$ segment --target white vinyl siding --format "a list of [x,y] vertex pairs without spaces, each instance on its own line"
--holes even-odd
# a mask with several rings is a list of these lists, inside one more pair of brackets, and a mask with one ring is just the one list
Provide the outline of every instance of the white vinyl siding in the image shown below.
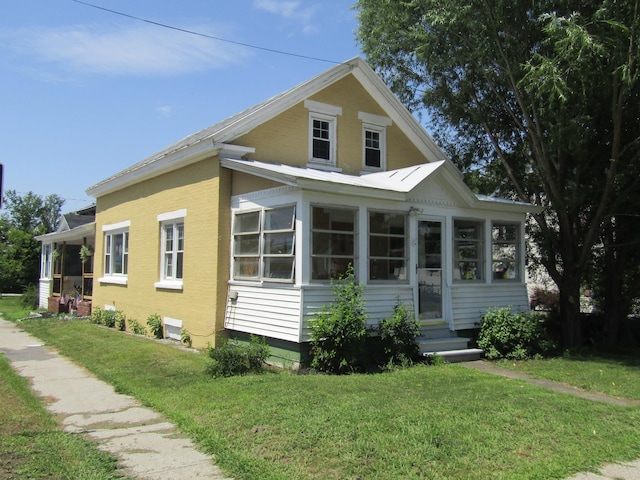
[[483,316],[489,308],[511,306],[514,312],[529,311],[529,301],[525,283],[517,283],[501,282],[497,284],[482,284],[474,283],[453,285],[451,289],[453,317],[453,326],[455,330],[466,329],[473,329],[479,327]]

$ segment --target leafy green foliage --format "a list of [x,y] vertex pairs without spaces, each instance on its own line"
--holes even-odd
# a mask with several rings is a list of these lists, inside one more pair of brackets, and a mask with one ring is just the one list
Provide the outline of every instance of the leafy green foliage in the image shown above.
[[336,282],[332,281],[332,288],[335,301],[318,311],[310,322],[311,338],[310,342],[312,359],[311,366],[319,371],[340,374],[352,372],[357,368],[362,352],[367,334],[366,327],[367,315],[365,309],[365,301],[363,295],[364,287],[356,282],[352,266],[350,264],[345,275]]
[[484,350],[486,357],[490,359],[506,358],[516,360],[522,360],[546,353],[555,348],[554,343],[547,339],[543,324],[543,316],[536,313],[513,313],[511,307],[489,309],[483,317],[481,328],[477,342],[479,347]]
[[385,319],[380,323],[378,328],[382,343],[383,348],[387,363],[395,365],[404,365],[412,362],[419,352],[419,347],[415,339],[420,336],[419,325],[415,318],[415,313],[398,300],[395,305],[392,317]]
[[38,287],[32,284],[27,287],[22,295],[20,299],[21,306],[25,308],[30,309],[37,308],[39,299],[38,296]]
[[181,331],[181,343],[185,344],[186,346],[191,347],[192,345],[192,341],[190,333],[186,329],[182,328]]
[[147,324],[149,327],[151,333],[156,339],[160,339],[164,338],[164,329],[162,320],[159,314],[151,314],[147,319]]
[[96,324],[102,325],[111,328],[116,328],[119,330],[124,330],[125,324],[125,319],[124,315],[121,311],[113,310],[103,310],[98,307],[95,307],[92,312],[89,318],[90,322]]
[[208,354],[211,359],[206,368],[207,373],[215,378],[242,375],[250,373],[259,373],[263,371],[265,362],[269,355],[270,350],[264,338],[260,339],[256,336],[252,336],[248,345],[242,345],[233,341],[229,341],[223,342],[221,346],[208,349]]
[[135,334],[141,335],[145,335],[146,334],[146,330],[144,326],[137,320],[135,319],[127,319],[127,324],[130,330]]
[[[546,2],[458,0],[391,1],[387,0],[358,0],[356,4],[359,20],[358,39],[368,61],[407,107],[415,111],[428,111],[429,122],[449,154],[479,193],[492,193],[535,204],[542,210],[532,216],[529,234],[538,247],[531,250],[533,258],[543,265],[560,290],[559,304],[565,344],[574,345],[580,343],[579,290],[590,270],[598,273],[602,284],[612,287],[602,293],[611,298],[603,303],[610,312],[605,318],[625,318],[631,302],[616,295],[637,296],[640,284],[637,211],[640,207],[640,123],[637,118],[640,89],[640,50],[637,43],[640,21],[636,2],[554,0]],[[607,325],[609,335],[618,331],[614,324]]]
[[31,284],[37,284],[39,276],[40,256],[40,243],[33,236],[54,231],[64,201],[56,195],[50,195],[44,198],[30,192],[21,196],[14,190],[7,190],[4,197],[4,212],[0,220],[0,292],[9,292],[18,293]]

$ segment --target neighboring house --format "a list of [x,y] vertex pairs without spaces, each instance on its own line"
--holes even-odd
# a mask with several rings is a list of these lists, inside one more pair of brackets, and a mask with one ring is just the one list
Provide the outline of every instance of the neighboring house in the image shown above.
[[95,235],[95,204],[87,208],[74,213],[64,214],[59,218],[57,231],[36,237],[42,244],[41,257],[41,273],[39,283],[39,306],[60,312],[77,308],[80,302],[90,302],[92,297],[93,279],[93,258],[80,255],[82,248],[93,250]]
[[390,316],[398,300],[415,309],[428,337],[443,337],[425,342],[423,350],[443,350],[466,347],[466,339],[456,338],[457,332],[477,328],[485,309],[498,305],[529,309],[525,278],[524,226],[526,213],[536,207],[502,199],[475,195],[463,182],[460,173],[416,120],[363,60],[355,58],[256,106],[190,136],[89,188],[86,193],[96,198],[94,307],[115,308],[143,323],[154,312],[162,316],[167,337],[179,339],[182,328],[188,331],[196,348],[216,344],[220,335],[265,336],[273,353],[285,362],[297,363],[305,355],[312,313],[333,300],[330,282],[353,264],[358,282],[363,284],[371,324]]

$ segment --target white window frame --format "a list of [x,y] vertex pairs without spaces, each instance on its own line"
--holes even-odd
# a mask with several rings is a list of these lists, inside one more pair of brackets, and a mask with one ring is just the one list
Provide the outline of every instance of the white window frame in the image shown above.
[[[364,112],[359,112],[358,117],[362,122],[362,170],[366,172],[387,171],[386,128],[392,125],[392,120],[387,117],[371,114]],[[377,133],[379,138],[380,165],[378,167],[367,165],[367,132]]]
[[[329,205],[315,204],[311,206],[311,220],[309,223],[311,246],[309,253],[310,261],[310,274],[311,282],[316,283],[327,283],[345,273],[341,271],[334,275],[332,273],[334,260],[341,261],[350,259],[354,270],[354,276],[358,277],[359,246],[358,242],[359,220],[359,209],[337,205]],[[343,230],[331,228],[314,228],[314,219],[315,209],[325,209],[349,212],[353,214],[353,230]],[[321,251],[317,248],[316,241],[316,234],[321,235],[328,235],[337,239],[341,236],[352,235],[353,247],[353,255],[349,255],[335,252],[332,245],[330,245],[328,251]],[[321,275],[313,269],[315,259],[323,260],[327,263],[331,262],[332,265],[324,270]]]
[[[284,204],[257,210],[237,211],[233,214],[232,239],[232,261],[231,278],[235,281],[290,283],[295,283],[296,233],[296,204]],[[280,229],[270,228],[266,223],[266,219],[269,212],[292,208],[291,228]],[[291,235],[291,243],[287,252],[266,252],[269,245],[268,238],[273,235]],[[279,259],[285,259],[291,262],[291,271],[288,278],[272,277],[270,264]],[[258,214],[258,223],[257,230],[237,231],[237,217],[245,214]],[[256,252],[239,252],[237,247],[242,237],[257,237],[258,243]],[[251,260],[256,262],[256,271],[243,275],[239,266],[243,259]]]
[[[453,277],[456,282],[485,282],[485,221],[478,219],[459,218],[453,220]],[[461,223],[474,224],[479,228],[476,237],[472,238],[464,238],[457,235],[457,226]],[[460,257],[459,252],[460,244],[466,244],[475,245],[476,253],[476,257]],[[461,263],[476,263],[476,276],[472,278],[467,276],[461,269]]]
[[[521,280],[521,263],[520,259],[521,243],[520,231],[521,227],[520,223],[516,222],[493,221],[491,227],[491,260],[492,280],[500,282],[517,282]],[[494,229],[502,227],[509,227],[515,229],[515,238],[512,240],[504,238],[494,237]],[[514,256],[507,256],[503,255],[497,256],[496,248],[501,246],[512,246],[515,252]],[[494,267],[498,264],[506,265],[506,267],[502,274]]]
[[[97,280],[102,283],[109,283],[123,285],[127,285],[128,281],[128,266],[129,244],[130,240],[129,236],[129,232],[131,221],[124,221],[115,224],[103,225],[102,230],[104,236],[103,251],[103,276]],[[120,235],[123,235],[122,244],[123,248],[122,257],[122,272],[114,273],[113,270],[114,265],[113,260],[114,260],[113,247],[114,245],[113,238]],[[109,252],[107,252],[107,246],[109,246]]]
[[41,261],[41,278],[46,279],[52,279],[52,266],[51,262],[53,245],[49,243],[49,244],[42,244]]
[[[305,100],[304,104],[309,111],[308,155],[310,165],[316,167],[326,167],[331,168],[337,166],[337,116],[342,114],[342,108],[340,107],[310,100]],[[314,157],[314,121],[328,122],[328,139],[326,139],[329,143],[329,159]]]
[[[160,214],[156,217],[159,223],[160,237],[160,273],[159,271],[160,280],[154,284],[155,288],[181,290],[183,289],[184,267],[184,251],[185,231],[184,226],[187,213],[186,209],[183,209]],[[171,253],[166,250],[167,244],[167,229],[171,229],[173,240]],[[182,276],[178,277],[175,273],[178,265],[178,258],[182,253]],[[171,258],[171,264],[173,269],[170,275],[167,274],[167,266],[168,254]],[[179,232],[181,227],[182,229],[182,249],[178,249]]]
[[[408,239],[408,231],[409,227],[408,220],[408,215],[402,212],[383,211],[375,210],[368,210],[368,238],[369,236],[368,246],[369,250],[368,255],[368,281],[371,283],[408,283],[408,264],[409,260]],[[377,214],[402,217],[404,224],[404,230],[403,234],[391,233],[390,231],[386,232],[374,232],[372,228],[372,216]],[[371,263],[378,260],[383,262],[402,261],[402,266],[395,271],[396,278],[372,278],[374,271]],[[372,255],[372,242],[376,239],[388,239],[388,254],[383,256],[376,256]],[[393,239],[401,239],[403,244],[403,257],[398,257],[392,256],[390,247]]]

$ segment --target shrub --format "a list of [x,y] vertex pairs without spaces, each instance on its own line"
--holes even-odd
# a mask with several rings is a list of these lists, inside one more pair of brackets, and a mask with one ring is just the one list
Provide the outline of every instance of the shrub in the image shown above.
[[185,344],[186,346],[191,347],[192,345],[192,340],[190,334],[186,329],[182,328],[181,331],[181,343]]
[[533,310],[554,311],[559,311],[559,291],[551,289],[546,289],[542,287],[534,287],[530,299],[531,307]]
[[122,330],[124,325],[124,316],[121,311],[113,310],[102,310],[98,307],[93,309],[93,310],[89,318],[90,322],[112,328],[117,327]]
[[159,314],[152,314],[147,319],[147,324],[149,327],[151,333],[156,339],[160,339],[164,338],[164,330],[162,320]]
[[90,323],[98,324],[102,324],[102,309],[99,307],[94,307],[91,314],[89,318]]
[[480,348],[484,350],[486,357],[490,359],[504,358],[516,360],[522,360],[538,354],[544,354],[556,346],[548,339],[542,322],[543,316],[534,312],[513,314],[510,307],[489,309],[483,317],[481,328],[477,343]]
[[310,323],[311,337],[310,343],[312,359],[311,366],[320,371],[339,374],[347,373],[355,370],[362,353],[367,334],[366,325],[365,301],[363,297],[364,287],[356,283],[351,264],[345,274],[336,282],[332,282],[332,288],[335,300],[332,304],[325,306],[318,312],[314,316]]
[[127,321],[129,327],[134,334],[142,335],[146,335],[146,330],[144,326],[139,323],[136,319],[131,319]]
[[23,293],[20,299],[20,305],[24,308],[29,309],[33,309],[38,307],[39,300],[38,293],[38,289],[36,285],[31,284],[25,288]]
[[387,364],[396,365],[404,365],[411,364],[413,360],[419,353],[419,347],[415,340],[420,335],[419,324],[416,322],[413,310],[408,308],[398,299],[394,308],[393,316],[382,321],[378,327],[386,362]]
[[206,369],[207,373],[215,378],[242,375],[249,373],[258,373],[263,371],[264,363],[269,355],[269,348],[264,339],[261,340],[252,335],[249,345],[239,345],[237,342],[229,341],[224,342],[220,347],[208,349],[208,354],[211,359]]
[[125,317],[122,313],[122,312],[117,311],[114,313],[116,313],[114,321],[114,326],[117,330],[124,331],[126,330],[126,322]]

